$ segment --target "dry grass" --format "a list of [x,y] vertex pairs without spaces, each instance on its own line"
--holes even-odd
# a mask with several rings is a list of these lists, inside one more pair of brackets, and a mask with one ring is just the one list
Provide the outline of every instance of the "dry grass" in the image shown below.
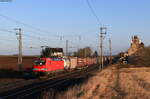
[[97,75],[89,79],[86,83],[79,86],[75,86],[72,88],[68,89],[68,91],[64,93],[63,97],[62,95],[63,93],[59,95],[59,98],[62,99],[78,99],[76,98],[81,99],[101,99],[99,98],[111,99],[112,96],[117,94],[113,89],[113,87],[115,84],[116,75],[112,75],[114,74],[116,70],[115,67],[111,67],[108,69],[104,70],[100,73],[97,73]]
[[85,83],[81,85],[75,86],[72,88],[68,89],[68,91],[61,93],[58,96],[59,99],[150,99],[150,69],[149,67],[131,68],[119,68],[118,70],[116,65],[113,66],[109,67],[101,72],[102,73],[97,73],[96,76],[95,76],[91,78]]
[[125,72],[121,72],[120,75],[121,76],[120,79],[122,89],[126,91],[127,95],[126,95],[125,99],[149,99],[150,97],[150,72],[148,72],[146,71],[150,69],[150,68],[131,68],[130,70],[130,67],[128,71],[131,71],[127,73]]

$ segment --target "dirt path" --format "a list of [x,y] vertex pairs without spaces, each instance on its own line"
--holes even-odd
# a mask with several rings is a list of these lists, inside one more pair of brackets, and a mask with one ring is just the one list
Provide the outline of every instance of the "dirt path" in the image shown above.
[[117,95],[111,97],[114,99],[124,99],[124,98],[127,94],[121,87],[121,86],[120,82],[121,84],[120,79],[120,65],[117,65],[116,70],[116,77],[117,75],[115,85],[113,88],[117,93]]

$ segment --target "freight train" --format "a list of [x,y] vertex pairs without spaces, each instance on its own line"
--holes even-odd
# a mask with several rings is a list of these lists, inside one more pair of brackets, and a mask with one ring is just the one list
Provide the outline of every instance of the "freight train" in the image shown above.
[[38,58],[34,61],[33,72],[36,75],[47,75],[55,73],[59,73],[59,72],[72,70],[77,69],[85,68],[89,66],[91,66],[95,64],[97,64],[97,59],[95,58],[79,58],[75,57],[65,58],[60,58],[57,57],[53,58]]

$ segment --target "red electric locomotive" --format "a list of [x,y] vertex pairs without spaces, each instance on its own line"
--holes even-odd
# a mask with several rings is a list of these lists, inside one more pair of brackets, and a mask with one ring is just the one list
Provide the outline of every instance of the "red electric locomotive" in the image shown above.
[[64,69],[64,60],[63,62],[62,58],[39,58],[37,59],[36,59],[34,63],[33,70],[34,74],[39,75],[46,75],[51,73],[63,71]]

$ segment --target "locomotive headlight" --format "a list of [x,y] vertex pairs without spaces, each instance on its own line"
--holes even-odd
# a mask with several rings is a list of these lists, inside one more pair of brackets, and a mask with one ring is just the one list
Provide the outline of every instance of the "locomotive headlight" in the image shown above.
[[33,68],[33,70],[40,70],[37,68]]
[[41,70],[47,70],[47,68],[41,68]]

